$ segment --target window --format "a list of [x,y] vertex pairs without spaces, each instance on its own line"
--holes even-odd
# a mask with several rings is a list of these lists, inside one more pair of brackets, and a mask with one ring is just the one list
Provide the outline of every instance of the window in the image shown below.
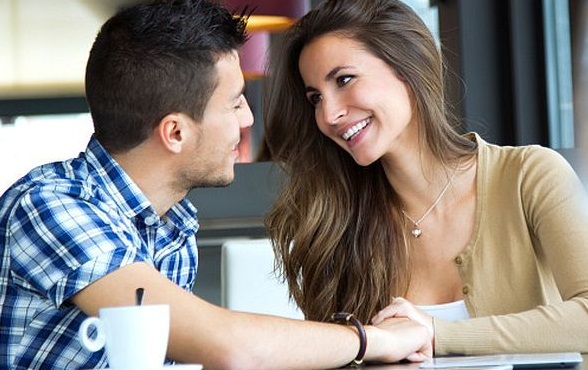
[[568,2],[557,0],[543,0],[546,72],[549,138],[549,145],[554,148],[569,148],[574,147],[574,120],[572,74],[572,56],[570,26],[570,16]]
[[93,131],[92,121],[88,112],[81,114],[73,114],[18,117],[12,123],[0,125],[0,167],[2,171],[0,178],[0,195],[4,192],[10,185],[24,175],[35,166],[46,163],[76,157],[78,153],[84,150]]
[[418,15],[422,18],[424,22],[437,40],[439,40],[439,26],[438,11],[436,6],[432,5],[430,0],[403,0],[403,2],[413,8]]

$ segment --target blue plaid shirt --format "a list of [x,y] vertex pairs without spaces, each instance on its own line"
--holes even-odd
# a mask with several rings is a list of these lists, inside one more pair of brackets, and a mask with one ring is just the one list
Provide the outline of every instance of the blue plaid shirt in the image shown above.
[[92,353],[81,346],[77,337],[78,326],[87,316],[68,300],[72,296],[96,280],[123,266],[139,261],[148,263],[156,268],[166,277],[188,291],[192,291],[198,264],[196,238],[198,223],[195,207],[186,199],[172,207],[164,217],[159,217],[148,200],[123,170],[104,149],[96,139],[92,137],[85,152],[78,157],[64,162],[48,164],[34,169],[5,192],[0,200],[0,369],[78,369],[107,367],[104,350]]

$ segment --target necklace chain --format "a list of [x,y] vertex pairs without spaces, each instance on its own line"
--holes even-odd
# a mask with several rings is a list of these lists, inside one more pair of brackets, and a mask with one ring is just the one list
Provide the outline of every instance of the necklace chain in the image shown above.
[[419,225],[432,211],[436,207],[443,197],[449,188],[456,174],[459,163],[458,163],[452,173],[445,186],[429,208],[427,210],[416,222],[413,218],[411,218],[405,210],[401,210],[402,214],[412,222],[414,226],[413,230],[411,231],[412,235],[416,238],[420,237],[422,234],[422,230]]

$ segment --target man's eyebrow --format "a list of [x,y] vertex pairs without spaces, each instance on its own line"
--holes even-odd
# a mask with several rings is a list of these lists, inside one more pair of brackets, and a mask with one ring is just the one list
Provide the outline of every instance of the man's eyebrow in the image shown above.
[[242,88],[236,93],[232,96],[231,95],[231,100],[236,100],[240,98],[240,96],[245,94],[246,86],[247,85],[243,84]]

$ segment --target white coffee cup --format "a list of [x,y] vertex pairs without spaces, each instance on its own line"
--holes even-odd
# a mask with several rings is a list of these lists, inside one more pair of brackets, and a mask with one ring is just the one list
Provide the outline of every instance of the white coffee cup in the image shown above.
[[[95,352],[105,347],[108,362],[111,370],[149,370],[154,369],[161,370],[164,364],[169,335],[170,315],[168,305],[140,305],[132,306],[104,308],[99,310],[99,317],[89,317],[82,322],[78,333],[81,343],[86,349]],[[90,338],[89,334],[89,328],[96,328],[96,335]]]

